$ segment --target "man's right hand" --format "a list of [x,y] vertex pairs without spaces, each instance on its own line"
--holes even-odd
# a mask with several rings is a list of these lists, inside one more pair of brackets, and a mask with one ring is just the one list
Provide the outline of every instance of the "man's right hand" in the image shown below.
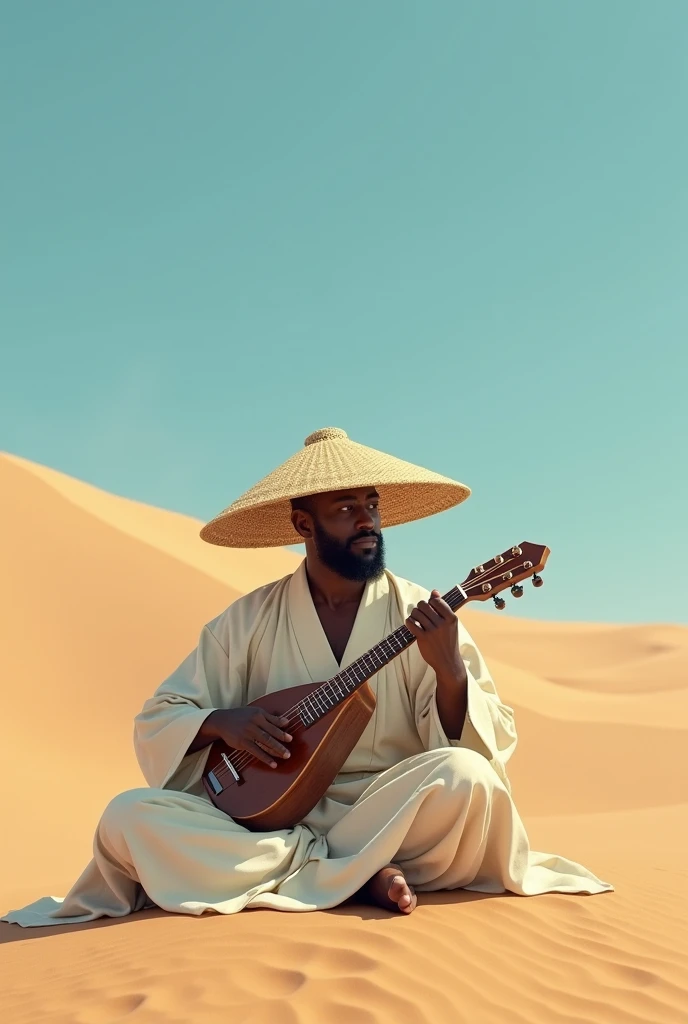
[[273,715],[258,707],[244,707],[233,709],[217,709],[208,716],[207,723],[215,738],[220,740],[232,748],[246,751],[273,768],[278,766],[273,757],[285,759],[290,757],[290,752],[283,744],[292,741],[292,736],[283,729],[290,721],[286,718]]

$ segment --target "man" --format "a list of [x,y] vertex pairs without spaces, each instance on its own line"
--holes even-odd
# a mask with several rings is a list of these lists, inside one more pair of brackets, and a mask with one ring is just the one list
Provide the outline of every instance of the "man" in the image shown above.
[[[204,627],[197,648],[145,704],[135,723],[135,747],[148,787],[120,794],[106,809],[96,831],[93,859],[62,904],[47,898],[4,918],[26,926],[88,921],[100,916],[123,916],[152,904],[170,911],[198,915],[208,910],[230,914],[249,906],[296,911],[330,908],[359,893],[393,912],[410,913],[416,907],[416,891],[464,888],[485,892],[600,892],[612,889],[579,864],[557,856],[533,852],[512,799],[505,765],[517,742],[512,710],[501,702],[479,650],[437,591],[427,592],[385,570],[382,527],[418,519],[458,504],[470,495],[468,487],[353,442],[339,429],[327,428],[307,437],[305,447],[202,529],[201,536],[211,543],[240,547],[279,546],[304,541],[307,557],[294,574],[245,596]],[[292,828],[258,833],[248,831],[212,805],[201,782],[210,743],[218,738],[274,767],[289,754],[288,721],[246,706],[268,691],[331,678],[403,623],[418,640],[369,680],[377,703],[367,727],[327,792],[304,820]]]

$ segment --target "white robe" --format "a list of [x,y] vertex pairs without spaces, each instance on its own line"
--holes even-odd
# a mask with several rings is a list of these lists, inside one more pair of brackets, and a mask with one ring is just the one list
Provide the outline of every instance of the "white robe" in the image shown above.
[[[483,658],[461,622],[458,641],[468,676],[467,714],[460,740],[449,740],[442,728],[435,700],[436,679],[414,644],[370,680],[377,704],[364,733],[326,794],[303,822],[290,829],[253,834],[211,805],[201,781],[209,748],[185,755],[205,718],[216,708],[241,706],[274,689],[330,679],[339,669],[314,607],[303,563],[294,574],[243,597],[203,628],[198,646],[144,706],[135,723],[135,748],[148,787],[119,794],[107,807],[96,830],[92,860],[63,902],[47,897],[2,919],[26,926],[78,923],[104,916],[120,917],[152,903],[168,911],[198,915],[208,910],[231,915],[247,906],[292,911],[332,908],[350,897],[380,868],[393,861],[402,867],[410,884],[420,891],[461,888],[490,893],[509,891],[527,896],[546,892],[597,893],[613,889],[581,865],[556,855],[533,852],[513,801],[505,766],[517,743],[513,711],[501,702]],[[366,586],[341,665],[345,667],[398,627],[428,592],[388,572]]]

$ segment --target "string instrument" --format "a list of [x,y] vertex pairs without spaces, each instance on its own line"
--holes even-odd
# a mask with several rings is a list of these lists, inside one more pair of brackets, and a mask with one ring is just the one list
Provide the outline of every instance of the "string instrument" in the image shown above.
[[[280,760],[274,769],[248,752],[231,748],[218,739],[211,746],[202,779],[212,803],[242,826],[254,831],[268,831],[292,827],[305,818],[329,788],[361,736],[374,710],[376,702],[368,680],[416,641],[415,635],[402,625],[342,671],[325,682],[305,684],[268,693],[249,704],[290,721],[285,728],[292,736],[289,759]],[[531,576],[534,587],[540,587],[543,581],[537,573],[542,570],[550,553],[547,547],[524,542],[473,568],[462,584],[446,593],[443,598],[455,612],[469,601],[493,600],[498,609],[503,609],[506,601],[497,595],[508,588],[517,599],[524,594],[519,582]]]

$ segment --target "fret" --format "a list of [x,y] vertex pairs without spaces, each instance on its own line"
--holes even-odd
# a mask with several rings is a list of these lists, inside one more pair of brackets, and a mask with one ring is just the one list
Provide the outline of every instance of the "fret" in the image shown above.
[[339,677],[335,676],[331,681],[333,687],[336,691],[337,695],[341,698],[344,694],[344,687],[343,687]]
[[319,716],[316,702],[314,698],[314,693],[307,695],[306,700],[309,702],[311,711],[314,716],[314,719],[317,720]]
[[300,714],[301,720],[304,726],[312,725],[316,720],[312,712],[308,708],[304,700],[300,701]]

